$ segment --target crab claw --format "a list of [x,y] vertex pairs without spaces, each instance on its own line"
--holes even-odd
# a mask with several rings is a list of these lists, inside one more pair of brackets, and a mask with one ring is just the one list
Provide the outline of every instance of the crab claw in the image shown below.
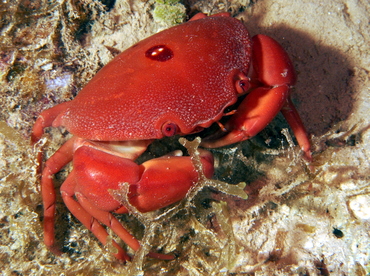
[[[136,251],[140,248],[140,243],[115,217],[112,212],[122,214],[130,211],[125,207],[126,200],[140,212],[147,212],[163,208],[184,198],[193,185],[199,180],[199,174],[189,156],[165,156],[147,161],[140,165],[131,160],[107,151],[106,144],[89,142],[78,138],[71,138],[46,162],[42,180],[42,189],[45,209],[44,216],[44,234],[45,244],[56,253],[61,253],[55,245],[54,230],[56,197],[51,176],[59,171],[64,165],[73,160],[73,169],[61,187],[61,193],[64,202],[73,215],[105,245],[108,241],[108,233],[102,224],[108,227],[130,247]],[[214,171],[212,154],[205,150],[201,150],[200,155],[203,171],[206,177],[211,177]],[[112,245],[117,249],[115,255],[119,260],[130,261],[130,256],[113,240]],[[171,261],[176,255],[151,252],[147,256]],[[121,183],[126,183],[130,186],[127,195],[121,188]]]
[[[207,148],[212,148],[225,146],[248,139],[256,135],[270,123],[280,110],[281,111],[291,127],[306,158],[311,161],[310,144],[307,133],[300,118],[298,113],[295,108],[290,99],[289,93],[290,87],[296,82],[296,75],[293,67],[288,55],[280,45],[270,37],[262,35],[257,35],[252,38],[253,44],[253,69],[251,82],[253,86],[259,86],[251,91],[239,106],[235,113],[225,125],[226,135],[216,140],[206,138],[201,145]],[[258,82],[258,85],[253,84]]]

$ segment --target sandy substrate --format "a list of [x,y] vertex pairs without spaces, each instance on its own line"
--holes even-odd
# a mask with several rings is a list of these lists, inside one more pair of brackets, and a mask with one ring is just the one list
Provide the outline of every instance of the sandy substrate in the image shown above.
[[[58,198],[57,240],[64,245],[65,255],[56,256],[49,252],[43,244],[41,199],[36,172],[35,150],[29,144],[30,131],[36,117],[42,110],[73,98],[99,68],[111,60],[116,50],[120,51],[173,23],[152,18],[154,2],[130,1],[119,1],[107,12],[103,12],[104,5],[94,2],[76,5],[68,1],[47,3],[42,1],[3,3],[0,44],[1,60],[0,184],[0,249],[0,269],[4,275],[144,275],[368,275],[370,271],[370,173],[370,118],[370,69],[369,24],[370,4],[365,0],[308,1],[260,0],[252,5],[246,1],[188,1],[188,15],[194,15],[196,10],[212,14],[222,11],[229,11],[244,23],[252,35],[260,33],[271,36],[283,45],[291,57],[298,74],[298,80],[292,92],[292,98],[312,139],[313,149],[313,162],[309,164],[303,160],[288,131],[288,126],[282,117],[278,117],[268,128],[255,138],[232,147],[214,151],[218,165],[215,177],[229,183],[247,182],[245,190],[249,197],[245,200],[221,193],[203,192],[194,201],[198,209],[191,208],[180,215],[169,217],[167,221],[154,221],[149,231],[144,231],[136,219],[127,216],[121,218],[135,234],[147,244],[168,251],[177,250],[179,257],[172,262],[151,260],[142,256],[145,252],[139,252],[132,263],[124,265],[111,258],[108,248],[101,246],[91,234],[70,215]],[[65,130],[52,129],[43,138],[48,158],[69,136]],[[156,156],[176,148],[177,140],[168,146],[164,141],[153,146],[148,154]],[[68,171],[57,174],[57,182],[60,186]],[[210,198],[224,203],[210,205],[204,204]]]

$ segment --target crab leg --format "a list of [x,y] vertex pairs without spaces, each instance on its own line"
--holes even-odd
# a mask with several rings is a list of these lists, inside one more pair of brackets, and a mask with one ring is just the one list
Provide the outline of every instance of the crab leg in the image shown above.
[[49,109],[43,111],[38,117],[34,125],[32,132],[31,139],[31,143],[34,144],[38,141],[39,141],[43,134],[46,127],[50,127],[53,123],[57,116],[65,110],[67,106],[68,102],[63,103],[55,106]]
[[[78,198],[78,203],[94,218],[98,221],[104,224],[108,227],[112,229],[114,233],[115,233],[130,247],[135,251],[136,251],[140,248],[140,244],[136,238],[130,234],[114,216],[109,212],[103,211],[92,205],[86,197],[79,193],[74,194]],[[149,252],[148,256],[151,257],[160,259],[165,260],[171,260],[175,258],[175,256],[171,254],[168,255],[164,254]],[[108,234],[104,229],[105,233],[104,234],[105,236],[99,239],[104,245]],[[96,235],[101,233],[92,232]],[[91,230],[90,228],[87,229]]]
[[[33,129],[31,135],[31,144],[33,145],[37,143],[41,138],[43,134],[46,127],[52,126],[53,123],[56,118],[61,112],[65,110],[67,103],[67,102],[60,104],[53,107],[49,109],[43,111],[38,117],[33,127]],[[43,154],[40,150],[37,154],[37,160],[38,164],[37,173],[40,174],[43,169],[42,166],[42,162]]]
[[312,161],[312,157],[310,147],[311,149],[311,144],[304,126],[298,113],[290,98],[291,97],[288,97],[281,111],[283,115],[291,127],[301,149],[305,154],[306,158],[310,161]]
[[[61,187],[61,192],[63,200],[70,211],[82,224],[96,236],[103,245],[107,245],[107,240],[108,234],[104,227],[100,224],[98,219],[97,219],[90,214],[81,203],[76,201],[73,197],[76,184],[74,177],[74,171],[72,171]],[[113,240],[113,245],[119,252],[114,254],[116,258],[124,261],[128,261],[131,259],[121,247]],[[76,194],[77,199],[79,194]],[[130,235],[129,233],[126,234]]]
[[52,176],[56,173],[60,171],[65,165],[72,161],[73,155],[73,148],[75,139],[74,137],[69,140],[60,148],[54,153],[52,157],[47,160],[42,174],[41,185],[42,194],[44,210],[44,242],[51,250],[57,254],[60,254],[60,251],[54,247],[55,240],[54,233],[55,212],[56,202],[56,194],[55,190]]

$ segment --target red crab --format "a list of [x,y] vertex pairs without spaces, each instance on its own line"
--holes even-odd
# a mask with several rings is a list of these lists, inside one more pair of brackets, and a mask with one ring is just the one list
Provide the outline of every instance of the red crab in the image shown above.
[[[224,134],[218,139],[207,139],[200,145],[207,148],[219,147],[245,140],[257,134],[281,111],[290,125],[307,159],[311,159],[309,139],[298,114],[290,100],[289,92],[296,79],[295,71],[287,54],[275,40],[263,35],[250,36],[243,24],[225,12],[208,17],[199,13],[188,22],[171,28],[154,35],[134,45],[120,54],[98,72],[74,100],[60,104],[41,113],[34,126],[32,134],[32,143],[39,141],[46,127],[64,126],[74,136],[63,145],[44,163],[41,182],[44,211],[44,239],[47,246],[55,252],[59,253],[54,244],[54,229],[56,197],[52,177],[68,163],[73,161],[73,169],[61,187],[62,197],[68,209],[105,245],[108,235],[101,223],[110,228],[132,249],[137,250],[141,245],[121,224],[111,213],[128,213],[126,208],[111,195],[110,190],[118,190],[123,182],[129,183],[128,201],[141,212],[147,212],[167,206],[184,198],[187,192],[198,179],[198,175],[189,156],[166,156],[148,161],[138,165],[133,161],[144,152],[150,143],[165,136],[184,135],[198,132],[218,122]],[[200,154],[205,175],[210,178],[213,173],[213,156],[204,149]],[[235,112],[225,112],[226,108],[235,103],[239,96],[248,94]],[[114,243],[119,252],[114,255],[121,260],[131,259],[118,244]],[[165,259],[172,259],[173,255],[150,253],[149,256]],[[233,114],[224,126],[219,121],[223,116]]]

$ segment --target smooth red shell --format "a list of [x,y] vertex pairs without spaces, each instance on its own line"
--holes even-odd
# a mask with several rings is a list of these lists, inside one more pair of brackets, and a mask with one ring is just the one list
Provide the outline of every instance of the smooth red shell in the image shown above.
[[[192,21],[171,28],[154,35],[134,45],[119,55],[99,71],[74,100],[68,102],[66,110],[59,115],[54,126],[63,125],[73,134],[85,139],[111,141],[139,139],[154,139],[163,137],[162,125],[169,122],[177,125],[179,134],[186,134],[198,131],[202,128],[208,127],[223,116],[223,109],[237,101],[237,93],[234,83],[236,75],[241,72],[248,73],[251,56],[251,44],[248,32],[239,20],[229,17],[205,17],[207,18]],[[148,57],[147,50],[159,45],[167,47],[167,54],[172,56],[158,60]]]

